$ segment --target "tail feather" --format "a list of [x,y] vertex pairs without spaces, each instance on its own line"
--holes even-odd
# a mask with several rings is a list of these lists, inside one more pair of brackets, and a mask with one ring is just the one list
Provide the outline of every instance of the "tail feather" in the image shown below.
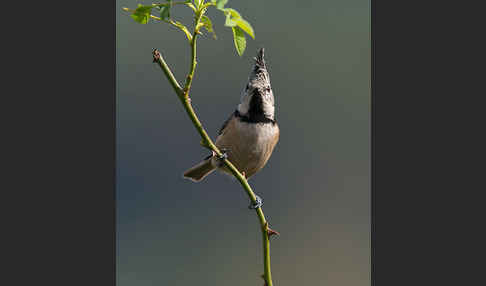
[[183,177],[191,180],[195,182],[199,182],[200,181],[215,170],[215,167],[212,165],[210,157],[184,172]]

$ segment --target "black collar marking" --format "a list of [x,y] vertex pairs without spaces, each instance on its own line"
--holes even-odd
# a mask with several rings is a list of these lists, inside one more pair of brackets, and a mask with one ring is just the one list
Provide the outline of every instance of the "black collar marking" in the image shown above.
[[234,116],[238,118],[240,118],[241,121],[249,123],[272,123],[272,125],[276,125],[276,121],[264,116],[264,114],[251,114],[250,112],[249,116],[241,115],[237,109],[234,113]]
[[[276,125],[276,121],[266,117],[262,115],[263,116],[257,117],[250,117],[241,115],[238,110],[235,110],[233,114],[224,122],[217,135],[221,135],[226,127],[233,116],[240,119],[241,121],[249,123],[272,123],[272,125]],[[204,158],[206,159],[210,158],[208,157],[209,158]]]

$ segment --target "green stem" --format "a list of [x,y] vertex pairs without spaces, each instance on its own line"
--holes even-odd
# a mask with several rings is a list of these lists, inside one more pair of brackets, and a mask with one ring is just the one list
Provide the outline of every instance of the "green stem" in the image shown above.
[[183,93],[182,89],[165,61],[161,54],[155,49],[153,52],[154,60],[154,62],[158,63],[160,67],[161,67],[169,82],[178,96],[178,97],[182,97]]
[[188,98],[194,75],[196,66],[197,64],[196,58],[197,40],[198,32],[196,28],[199,23],[202,16],[202,12],[196,12],[194,23],[194,25],[195,29],[193,34],[192,39],[190,42],[191,48],[191,64],[189,72],[187,77],[186,78],[186,83],[184,89],[185,97]]
[[[162,69],[181,102],[185,110],[202,139],[205,146],[215,152],[217,156],[222,156],[222,153],[213,142],[203,127],[191,105],[191,101],[189,94],[196,66],[196,41],[198,34],[195,29],[191,42],[191,52],[192,58],[189,72],[186,78],[186,82],[184,88],[182,89],[160,53],[156,50],[154,50],[154,62],[157,62]],[[268,223],[265,218],[265,217],[261,207],[255,210],[259,220],[262,232],[264,261],[264,279],[266,283],[266,286],[273,286],[271,274],[270,261],[270,246],[268,230]],[[225,159],[224,164],[238,180],[253,203],[256,204],[256,197],[252,189],[245,178],[229,160]],[[196,13],[194,28],[197,27],[203,13]]]

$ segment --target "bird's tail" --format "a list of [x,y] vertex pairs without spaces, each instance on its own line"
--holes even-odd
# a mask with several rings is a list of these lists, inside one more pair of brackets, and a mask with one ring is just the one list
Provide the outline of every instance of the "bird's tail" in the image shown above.
[[209,157],[193,167],[184,172],[183,177],[191,180],[195,182],[199,182],[200,181],[215,170],[215,168],[212,164],[211,161],[212,157]]

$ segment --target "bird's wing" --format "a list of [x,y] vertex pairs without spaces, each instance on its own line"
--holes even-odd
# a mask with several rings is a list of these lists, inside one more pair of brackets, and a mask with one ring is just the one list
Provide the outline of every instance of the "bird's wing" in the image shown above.
[[230,120],[231,120],[234,115],[234,111],[229,117],[223,124],[218,133],[218,135],[221,135],[228,124]]

